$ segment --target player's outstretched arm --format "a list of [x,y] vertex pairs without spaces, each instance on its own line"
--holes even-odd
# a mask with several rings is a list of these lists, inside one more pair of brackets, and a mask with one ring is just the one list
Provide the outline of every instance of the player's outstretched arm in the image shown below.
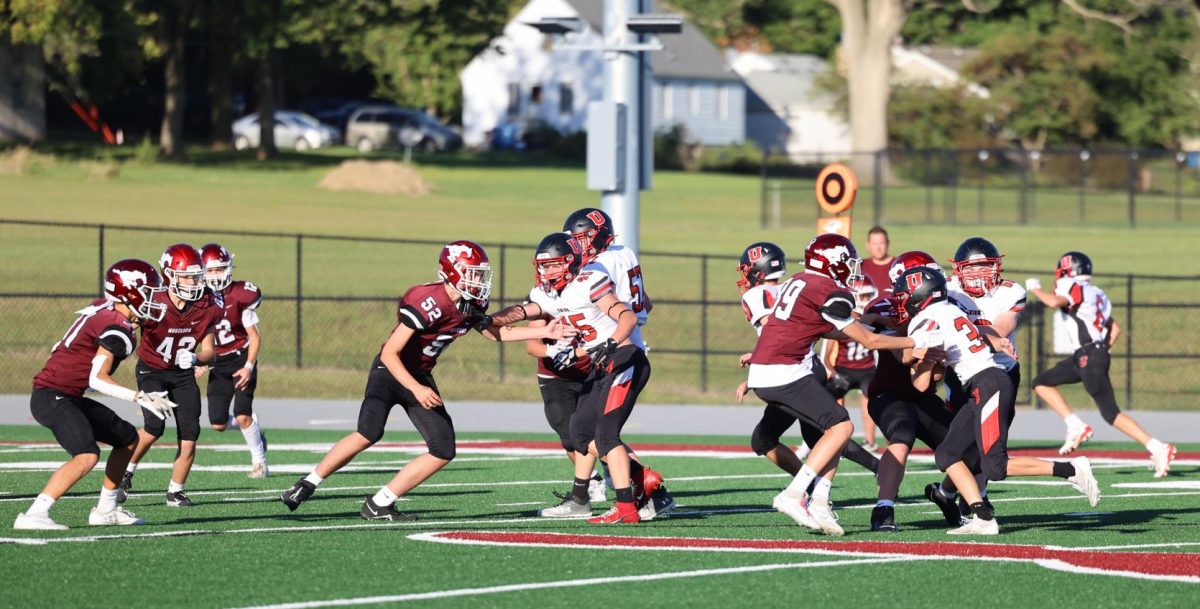
[[89,377],[89,387],[98,392],[108,396],[132,402],[141,406],[159,418],[164,419],[171,414],[176,405],[166,397],[166,392],[152,392],[148,393],[131,389],[121,385],[112,378],[109,372],[112,368],[114,357],[111,351],[103,347],[99,347],[95,356],[92,361],[92,366]]
[[[541,340],[535,339],[525,340],[525,349],[526,353],[535,358],[543,358],[548,356],[547,350],[548,346]],[[547,321],[543,319],[534,319],[527,325],[530,327],[543,327],[547,325]]]
[[1062,308],[1070,305],[1070,301],[1065,297],[1051,292],[1047,292],[1041,289],[1040,279],[1034,278],[1030,278],[1026,280],[1026,289],[1027,293],[1032,294],[1047,307],[1056,308]]
[[493,326],[481,332],[492,341],[510,342],[547,339],[557,341],[566,338],[571,338],[578,334],[578,330],[557,320],[553,320],[541,327],[525,326]]
[[[841,333],[861,344],[869,350],[883,350],[904,349],[916,347],[921,348],[939,345],[933,343],[919,344],[909,337],[888,336],[871,332],[868,328],[855,320],[842,329]],[[829,337],[836,337],[836,333],[829,333]]]

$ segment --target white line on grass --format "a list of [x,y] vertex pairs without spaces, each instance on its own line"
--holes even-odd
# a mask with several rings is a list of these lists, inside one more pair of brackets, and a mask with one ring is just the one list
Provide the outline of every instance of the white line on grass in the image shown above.
[[803,563],[784,563],[670,572],[640,575],[618,576],[542,582],[533,582],[476,588],[454,589],[420,593],[311,601],[256,606],[247,609],[312,609],[324,607],[396,603],[457,597],[486,595],[522,591],[602,585],[631,582],[642,582],[783,570],[911,561],[910,557],[889,557],[885,558],[855,559],[831,561],[818,561]]

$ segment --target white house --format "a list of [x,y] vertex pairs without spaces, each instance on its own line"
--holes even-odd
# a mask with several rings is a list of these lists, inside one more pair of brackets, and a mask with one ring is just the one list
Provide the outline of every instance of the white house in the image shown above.
[[[554,40],[526,24],[547,17],[578,17],[586,26],[583,32],[569,36],[572,44],[600,46],[603,23],[603,0],[530,0],[506,26],[503,34],[467,64],[460,75],[464,97],[462,121],[464,142],[469,146],[485,145],[489,131],[506,122],[525,124],[539,120],[565,133],[584,130],[588,101],[602,100],[603,56],[597,51],[553,50]],[[728,67],[721,52],[691,23],[685,23],[682,34],[661,36],[666,50],[649,53],[654,75],[652,97],[654,130],[659,130],[675,124],[684,124],[691,138],[709,146],[742,143],[745,133],[745,90],[740,77]]]

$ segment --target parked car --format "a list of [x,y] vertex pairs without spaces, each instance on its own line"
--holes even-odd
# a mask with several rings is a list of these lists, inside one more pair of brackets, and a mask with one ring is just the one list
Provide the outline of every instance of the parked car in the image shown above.
[[386,105],[363,106],[351,114],[346,129],[346,143],[356,147],[362,154],[380,148],[412,146],[428,152],[453,150],[462,147],[462,138],[457,132],[422,111]]
[[344,131],[347,122],[351,114],[356,110],[364,106],[371,105],[395,106],[390,100],[380,99],[364,99],[337,97],[320,97],[307,100],[302,105],[302,109],[307,113],[315,117],[324,124],[332,125]]
[[[298,151],[329,146],[340,142],[342,136],[338,129],[320,123],[316,118],[301,112],[282,110],[276,112],[274,133],[276,148],[293,148]],[[258,113],[252,113],[235,121],[233,125],[234,143],[236,149],[243,150],[260,147],[260,127]]]

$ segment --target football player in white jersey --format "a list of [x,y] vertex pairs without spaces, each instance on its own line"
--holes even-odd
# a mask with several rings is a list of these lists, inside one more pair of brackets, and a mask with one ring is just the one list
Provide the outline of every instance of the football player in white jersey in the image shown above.
[[[950,534],[998,534],[999,528],[990,505],[984,503],[974,476],[964,460],[978,453],[982,473],[991,481],[1003,480],[1008,476],[1053,476],[1066,479],[1078,490],[1086,495],[1091,506],[1098,505],[1099,486],[1092,474],[1089,461],[1083,456],[1067,462],[1054,462],[1026,457],[1009,457],[1007,450],[1007,434],[1014,407],[1014,388],[985,338],[959,307],[949,301],[945,278],[939,273],[924,267],[909,269],[900,276],[893,288],[900,322],[909,321],[909,336],[915,340],[924,334],[941,339],[946,355],[945,366],[956,371],[971,399],[954,417],[945,439],[935,451],[935,461],[941,471],[946,472],[970,507],[973,517],[964,526],[950,530]],[[913,383],[916,390],[925,391],[932,382],[932,365],[918,366]]]
[[492,319],[507,321],[517,317],[557,319],[579,330],[578,345],[551,344],[546,356],[552,358],[555,369],[567,369],[580,357],[589,356],[593,367],[588,380],[590,385],[571,418],[570,431],[575,453],[575,478],[572,491],[559,505],[539,511],[543,517],[582,517],[592,515],[589,486],[596,458],[606,459],[617,498],[609,512],[588,520],[594,524],[636,523],[641,521],[643,508],[655,505],[650,499],[660,481],[650,481],[645,469],[631,458],[619,434],[652,372],[640,334],[635,332],[639,319],[615,294],[613,281],[603,272],[582,270],[583,245],[566,233],[551,233],[538,244],[534,259],[538,284],[529,293],[529,302],[508,308],[496,314]]
[[1044,371],[1034,380],[1034,392],[1052,409],[1063,418],[1067,426],[1066,439],[1059,454],[1068,454],[1091,436],[1094,430],[1071,411],[1057,386],[1081,382],[1096,404],[1106,422],[1145,446],[1150,455],[1155,478],[1165,476],[1176,453],[1175,445],[1164,443],[1148,434],[1131,416],[1121,412],[1117,404],[1109,375],[1110,358],[1109,350],[1121,334],[1121,329],[1112,316],[1112,305],[1103,290],[1091,284],[1092,262],[1084,253],[1071,251],[1060,257],[1055,273],[1056,279],[1053,294],[1042,290],[1038,278],[1029,278],[1026,283],[1028,290],[1046,306],[1055,308],[1055,352],[1071,354],[1051,368]]
[[611,279],[617,299],[626,304],[638,319],[638,328],[634,331],[640,334],[640,327],[645,325],[653,305],[646,292],[638,255],[627,247],[614,244],[613,223],[605,211],[593,208],[583,208],[571,214],[564,223],[563,231],[577,239],[583,248],[583,271],[599,270]]
[[964,241],[958,248],[952,260],[954,275],[948,280],[947,287],[951,295],[960,304],[968,304],[968,318],[984,332],[1007,338],[1014,348],[1014,356],[1001,352],[995,353],[996,361],[1002,365],[1012,380],[1015,392],[1020,383],[1020,366],[1015,356],[1016,330],[1021,314],[1026,309],[1026,290],[1020,285],[1001,278],[1003,256],[991,242],[981,237],[973,237]]

